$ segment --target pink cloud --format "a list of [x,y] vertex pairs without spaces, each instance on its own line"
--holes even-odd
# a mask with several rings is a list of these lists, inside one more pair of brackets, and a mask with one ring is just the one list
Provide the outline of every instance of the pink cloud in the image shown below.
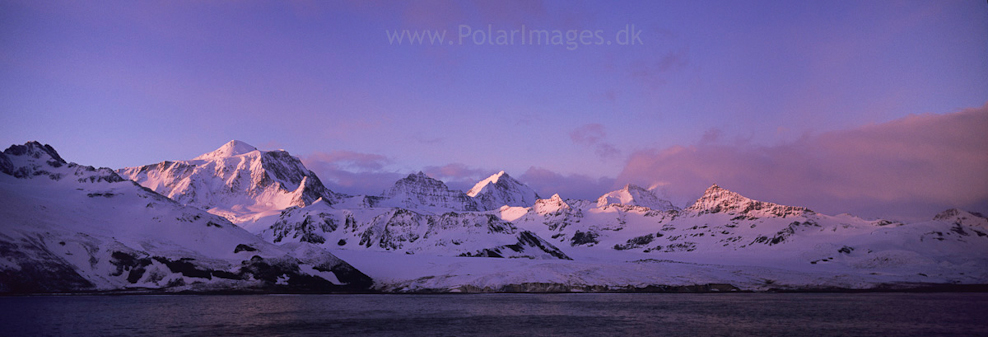
[[710,184],[715,183],[757,199],[804,206],[826,213],[850,212],[863,216],[927,218],[948,207],[972,208],[983,212],[988,206],[988,147],[988,105],[945,115],[931,114],[913,115],[886,123],[807,136],[790,143],[773,146],[718,143],[719,135],[716,130],[709,133],[695,146],[675,146],[659,150],[640,151],[633,154],[617,180],[653,186],[676,201],[684,202],[696,197]]

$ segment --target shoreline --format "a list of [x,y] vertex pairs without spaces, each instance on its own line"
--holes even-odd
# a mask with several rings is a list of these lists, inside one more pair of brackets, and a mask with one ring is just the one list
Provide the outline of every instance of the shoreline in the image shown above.
[[175,291],[161,290],[121,290],[31,293],[0,293],[0,297],[63,296],[120,296],[143,295],[190,295],[209,296],[264,295],[457,295],[480,294],[659,294],[687,294],[776,293],[950,293],[988,293],[988,284],[938,284],[934,283],[882,284],[869,288],[804,287],[774,288],[763,290],[751,290],[741,289],[729,284],[708,284],[672,286],[664,285],[652,285],[644,287],[611,288],[603,286],[585,286],[577,287],[558,284],[512,284],[500,286],[496,289],[469,287],[465,289],[425,289],[414,291],[381,291],[377,290],[357,291],[342,291],[295,290],[283,289],[274,290],[260,289],[213,290],[206,291],[186,290]]

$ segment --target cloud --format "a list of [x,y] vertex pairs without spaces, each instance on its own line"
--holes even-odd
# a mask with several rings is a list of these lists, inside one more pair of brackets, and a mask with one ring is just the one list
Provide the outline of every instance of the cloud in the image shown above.
[[600,158],[605,159],[615,158],[621,155],[621,151],[612,144],[604,141],[607,136],[603,125],[596,123],[592,123],[581,126],[570,132],[569,135],[574,144],[585,146],[594,149],[594,151]]
[[640,151],[633,154],[617,180],[651,186],[674,199],[685,200],[698,197],[707,186],[714,183],[756,199],[805,206],[827,214],[847,212],[866,217],[897,217],[901,219],[927,219],[936,213],[950,207],[958,207],[981,211],[988,209],[988,145],[988,105],[943,115],[933,114],[913,115],[886,123],[807,136],[793,142],[774,146],[763,146],[748,144],[728,144],[719,141],[720,133],[715,130],[708,132],[698,144],[693,146],[673,146],[665,149]]
[[667,81],[670,73],[685,69],[689,66],[689,46],[683,46],[676,50],[670,51],[657,59],[640,60],[631,63],[630,77],[640,80],[654,88],[664,85]]
[[473,168],[461,163],[452,163],[441,166],[428,166],[422,169],[423,172],[436,179],[442,180],[450,189],[466,191],[479,181],[488,177],[498,171],[485,169]]
[[606,136],[603,125],[596,123],[592,123],[581,126],[569,133],[569,135],[572,141],[578,144],[593,145],[605,138]]
[[600,196],[614,189],[615,179],[606,177],[596,178],[577,174],[565,175],[543,168],[533,166],[516,179],[532,187],[542,198],[547,198],[554,194],[558,194],[564,198],[572,198],[594,200]]
[[330,152],[317,152],[309,156],[307,159],[313,161],[318,161],[335,164],[343,166],[348,166],[363,170],[381,170],[383,167],[391,162],[388,158],[382,155],[362,153],[343,150],[337,150]]
[[384,190],[392,186],[394,182],[404,176],[396,172],[386,171],[384,168],[391,163],[390,159],[382,155],[339,150],[330,152],[317,152],[311,155],[301,158],[304,165],[315,173],[325,185],[333,191],[352,194],[378,195]]
[[472,168],[462,163],[454,163],[441,166],[430,166],[423,168],[423,172],[427,173],[428,175],[437,179],[460,179],[469,178],[471,179],[480,177],[485,178],[490,175],[490,170]]

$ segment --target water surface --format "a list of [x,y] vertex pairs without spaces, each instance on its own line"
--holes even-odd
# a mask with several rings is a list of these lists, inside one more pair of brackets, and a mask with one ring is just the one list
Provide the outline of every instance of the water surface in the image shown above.
[[988,293],[754,294],[482,294],[460,295],[211,295],[59,296],[0,297],[0,331],[6,336],[202,336],[239,335],[243,336],[408,335],[431,336],[505,335],[514,336],[549,335],[634,335],[827,336],[875,336],[984,335],[988,330]]

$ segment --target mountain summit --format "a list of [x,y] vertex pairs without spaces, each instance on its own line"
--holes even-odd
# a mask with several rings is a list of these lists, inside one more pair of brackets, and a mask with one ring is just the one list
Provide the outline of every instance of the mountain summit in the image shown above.
[[187,161],[166,161],[156,164],[117,170],[119,174],[183,204],[199,207],[227,218],[236,223],[253,220],[272,212],[277,212],[287,207],[308,205],[321,198],[333,203],[343,197],[326,188],[315,174],[306,168],[299,159],[284,151],[260,151],[246,143],[234,140],[227,143],[218,149]]
[[733,214],[741,216],[754,217],[776,217],[799,216],[808,213],[815,213],[805,207],[788,206],[754,200],[720,187],[715,183],[704,192],[704,195],[684,211],[697,215],[719,213]]
[[481,209],[492,210],[498,209],[503,205],[525,207],[533,205],[539,198],[538,194],[532,189],[526,185],[516,180],[503,171],[501,171],[479,182],[468,191],[467,195],[475,199]]
[[988,218],[979,213],[962,210],[955,208],[951,208],[936,215],[932,220],[939,221],[946,221],[965,225],[975,227],[988,228]]
[[49,145],[33,141],[20,145],[12,145],[0,154],[0,173],[5,173],[18,178],[47,177],[55,181],[69,178],[78,182],[117,182],[126,180],[108,168],[96,168],[67,162]]
[[231,140],[219,148],[211,152],[203,154],[193,159],[196,160],[209,160],[230,157],[244,154],[259,150],[255,147],[240,140]]
[[421,171],[396,181],[392,188],[386,190],[383,196],[385,200],[380,204],[385,206],[418,209],[435,208],[460,211],[478,211],[477,203],[460,190],[450,190],[443,182],[430,177]]

